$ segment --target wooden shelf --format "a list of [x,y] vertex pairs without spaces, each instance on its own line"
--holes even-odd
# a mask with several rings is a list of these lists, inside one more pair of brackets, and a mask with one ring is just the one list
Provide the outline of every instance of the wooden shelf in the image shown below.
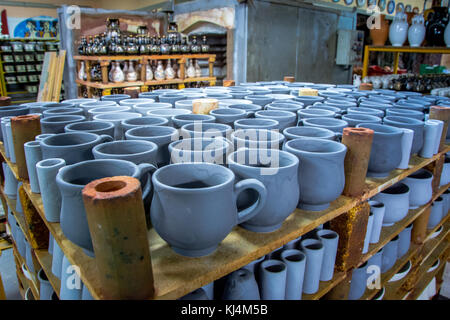
[[31,278],[31,279],[28,278],[24,275],[25,280],[28,284],[32,291],[33,295],[37,301],[38,299],[39,301],[39,288],[40,286],[38,281],[34,275],[34,274],[30,272],[27,265],[25,260],[20,254],[17,249],[17,248],[14,243],[13,247],[15,258],[19,261],[20,265],[20,268],[22,268],[22,265],[25,265],[25,269],[26,269]]
[[77,84],[99,89],[106,89],[119,88],[137,86],[143,86],[144,82],[141,81],[129,82],[113,83],[109,83],[105,84],[101,82],[94,82],[79,80],[77,78],[76,82]]
[[61,281],[53,274],[51,269],[52,267],[52,255],[50,255],[48,251],[44,249],[35,249],[34,251],[37,259],[48,279],[55,292],[58,296],[59,297]]
[[216,54],[178,54],[176,55],[133,55],[111,56],[82,56],[78,55],[73,57],[74,60],[89,61],[103,61],[126,60],[139,60],[143,59],[152,60],[160,60],[177,59],[181,59],[185,58],[190,59],[206,59],[215,58]]
[[335,271],[332,280],[324,282],[320,280],[318,291],[314,294],[303,294],[302,296],[302,300],[318,300],[321,298],[331,290],[342,281],[346,278],[346,273],[344,272],[339,272]]

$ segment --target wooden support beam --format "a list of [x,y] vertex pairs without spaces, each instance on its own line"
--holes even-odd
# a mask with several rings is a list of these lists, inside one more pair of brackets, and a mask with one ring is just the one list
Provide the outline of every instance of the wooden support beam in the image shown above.
[[368,221],[370,210],[370,205],[366,202],[357,205],[346,213],[330,221],[330,228],[339,234],[339,242],[336,263],[336,267],[338,271],[347,271],[352,268],[356,267],[361,260],[362,252]]
[[414,221],[413,226],[413,228],[411,232],[411,241],[416,244],[420,244],[424,243],[425,240],[427,235],[427,228],[429,217],[431,210],[431,206],[430,206]]
[[429,119],[433,119],[440,120],[444,122],[444,125],[441,137],[441,141],[439,149],[439,153],[443,151],[445,147],[446,136],[449,124],[450,118],[450,108],[443,107],[437,106],[432,106],[430,109],[429,115]]

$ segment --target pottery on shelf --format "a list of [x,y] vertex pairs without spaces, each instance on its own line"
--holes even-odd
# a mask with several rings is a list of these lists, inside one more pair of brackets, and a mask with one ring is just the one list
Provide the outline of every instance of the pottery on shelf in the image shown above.
[[[298,203],[299,195],[298,172],[299,161],[297,157],[287,152],[274,149],[241,149],[229,155],[228,160],[228,167],[232,170],[236,177],[237,181],[252,178],[257,179],[265,185],[267,192],[267,198],[264,206],[258,214],[240,225],[244,228],[254,232],[272,232],[280,228],[283,222],[295,209]],[[238,207],[248,207],[255,203],[258,199],[250,192],[244,192],[238,200]]]
[[445,159],[440,179],[440,186],[446,185],[446,184],[450,183],[450,157],[446,156]]
[[57,242],[53,238],[53,246],[52,263],[51,270],[54,275],[59,279],[61,279],[62,263],[64,255],[64,254]]
[[79,122],[66,125],[64,129],[66,133],[73,132],[86,132],[95,134],[100,135],[107,135],[113,138],[114,134],[114,124],[109,122],[103,121],[82,121],[84,122]]
[[306,262],[304,279],[303,284],[303,293],[309,294],[313,294],[318,292],[321,273],[321,268],[324,256],[324,249],[323,245],[321,241],[316,239],[311,238],[309,239],[305,239],[300,242],[300,246],[302,251],[306,256]]
[[400,163],[397,167],[397,169],[408,169],[409,165],[409,161],[411,157],[411,150],[413,142],[414,136],[414,131],[410,129],[404,128],[402,128],[403,132],[402,140],[401,145],[401,154],[402,154]]
[[358,128],[365,128],[372,129],[374,132],[372,146],[370,154],[367,176],[372,177],[387,177],[391,171],[397,168],[401,160],[402,154],[402,143],[403,129],[385,125],[370,123],[362,123],[355,126]]
[[211,115],[195,114],[182,114],[180,115],[176,115],[172,117],[172,120],[174,127],[178,129],[182,127],[183,125],[193,123],[198,125],[202,125],[204,123],[214,123],[216,119],[215,117]]
[[121,141],[115,141],[99,144],[92,149],[93,154],[95,159],[118,159],[130,161],[137,165],[144,163],[148,163],[156,166],[156,159],[158,146],[153,142],[141,140],[125,140]]
[[114,124],[114,139],[117,140],[123,140],[124,136],[123,128],[121,124],[123,120],[142,117],[143,116],[139,113],[127,112],[116,112],[118,113],[99,114],[94,116],[92,120],[98,121],[96,120],[110,122]]
[[329,110],[317,108],[308,108],[306,109],[301,109],[297,111],[298,116],[299,120],[303,119],[316,118],[333,118],[336,116],[336,112],[331,111]]
[[[62,261],[61,280],[60,292],[59,293],[60,300],[81,300],[82,289],[82,285],[81,280],[79,276],[74,276],[75,272],[75,268],[70,263],[66,256],[64,256]],[[72,277],[74,280],[71,281]]]
[[60,222],[61,200],[61,195],[56,184],[56,176],[58,173],[60,168],[64,167],[66,164],[65,160],[60,158],[48,158],[48,159],[40,161],[36,164],[36,170],[39,183],[39,187],[41,191],[41,195],[44,208],[45,218],[50,222]]
[[39,285],[39,296],[40,300],[51,300],[51,297],[53,293],[53,288],[48,279],[43,269],[40,269],[37,275],[38,275]]
[[295,126],[297,121],[297,114],[289,111],[275,110],[263,110],[255,112],[255,118],[268,119],[272,119],[278,121],[279,125],[277,129],[281,131],[288,127]]
[[232,127],[228,125],[219,123],[203,123],[199,124],[195,123],[189,123],[191,124],[186,124],[181,127],[180,132],[180,137],[185,138],[213,138],[220,137],[228,139],[233,131]]
[[260,300],[260,295],[258,285],[253,272],[246,269],[240,269],[235,271],[228,275],[224,286],[224,290],[222,296],[222,300]]
[[76,163],[87,160],[91,160],[94,158],[92,154],[92,148],[98,144],[108,141],[112,141],[111,137],[107,135],[99,135],[87,132],[69,132],[50,136],[40,141],[43,159],[56,158],[61,158],[65,160],[67,165]]
[[370,30],[370,36],[372,40],[372,45],[377,46],[384,46],[388,38],[389,32],[389,22],[385,19],[385,15],[380,13],[379,18],[379,23],[380,23],[379,27],[375,24]]
[[235,104],[237,105],[232,105],[228,106],[228,108],[233,109],[238,109],[243,110],[247,112],[247,118],[254,118],[254,113],[257,111],[262,110],[262,106],[254,104]]
[[77,115],[66,115],[62,116],[54,116],[43,118],[40,120],[41,124],[42,133],[64,133],[64,127],[69,124],[79,122],[85,121],[86,117],[85,116]]
[[172,117],[176,115],[185,114],[191,114],[192,112],[191,110],[170,108],[166,109],[165,108],[163,109],[155,109],[148,111],[146,115],[153,116],[163,117],[167,119],[168,119],[169,122],[168,122],[167,126],[173,126],[173,124]]
[[[110,159],[84,161],[66,166],[60,169],[56,177],[56,181],[62,198],[61,213],[60,220],[61,228],[65,236],[71,241],[84,249],[87,254],[93,257],[93,248],[85,211],[81,192],[85,185],[92,181],[106,177],[121,176],[130,176],[138,179],[142,181],[143,177],[156,170],[155,167],[149,164],[141,164],[138,166],[131,162],[123,160]],[[149,181],[142,189],[143,200],[147,197],[151,188],[151,184]]]
[[420,111],[410,109],[395,107],[386,109],[386,116],[394,116],[409,117],[417,119],[422,121],[424,118],[424,113]]
[[393,267],[397,260],[398,256],[398,249],[399,237],[398,235],[395,237],[384,246],[382,258],[382,263],[381,272],[384,273],[391,269]]
[[384,204],[378,201],[370,200],[372,201],[368,201],[369,205],[370,205],[370,209],[373,214],[373,221],[370,239],[370,243],[378,243],[380,237],[382,226],[384,216],[385,212],[385,208]]
[[299,208],[306,210],[319,211],[327,209],[332,201],[338,198],[341,194],[345,186],[344,160],[347,150],[346,146],[340,143],[321,139],[311,138],[306,139],[301,138],[288,141],[283,147],[283,150],[290,152],[298,157],[301,165],[299,165],[299,177],[300,191]]
[[427,229],[432,229],[436,227],[440,222],[444,216],[444,200],[442,197],[438,197],[432,204],[431,206],[431,210],[427,226]]
[[15,177],[11,169],[7,163],[3,161],[2,166],[3,166],[4,180],[3,192],[11,199],[16,199],[17,197],[17,191],[18,181]]
[[383,123],[392,126],[400,128],[405,128],[410,129],[414,131],[414,135],[413,142],[411,150],[411,154],[416,154],[422,149],[423,145],[424,127],[425,123],[422,121],[416,119],[404,117],[394,116],[388,116],[383,119]]
[[36,163],[42,160],[42,154],[40,144],[38,141],[29,141],[24,144],[24,148],[26,160],[27,168],[29,179],[31,191],[34,193],[40,193],[39,184],[36,169]]
[[210,300],[206,292],[203,288],[198,288],[192,292],[178,299],[179,300]]
[[424,141],[423,146],[418,155],[423,158],[431,158],[436,152],[435,152],[438,147],[436,148],[437,145],[440,144],[440,140],[442,133],[443,126],[443,122],[439,120],[426,120],[424,128]]
[[149,141],[154,143],[158,146],[156,158],[157,163],[158,167],[160,167],[169,164],[170,156],[168,146],[171,142],[178,140],[179,136],[178,130],[175,129],[175,128],[163,126],[153,126],[136,127],[125,132],[125,136],[126,140],[142,140]]
[[424,205],[430,201],[432,197],[432,185],[433,175],[428,171],[424,169],[421,169],[402,180],[403,183],[408,186],[410,191],[409,198],[409,209],[416,209],[419,207]]
[[56,116],[75,115],[84,115],[84,111],[82,108],[74,107],[64,107],[60,108],[53,108],[46,110],[43,111],[42,116],[43,118],[47,118],[52,116]]
[[334,231],[326,229],[323,229],[316,232],[317,237],[321,240],[324,250],[323,259],[321,269],[320,277],[320,281],[330,281],[333,277],[334,273],[334,269],[337,252],[339,239],[339,235]]
[[231,126],[234,127],[234,121],[241,119],[247,118],[248,116],[247,112],[244,110],[238,109],[224,108],[221,108],[212,110],[208,113],[216,118],[216,122],[219,123],[226,124]]
[[438,46],[442,47],[446,45],[445,40],[445,33],[446,25],[448,21],[448,7],[433,6],[431,11],[427,17],[426,36],[427,44],[430,46]]
[[363,246],[362,253],[365,254],[368,252],[370,241],[372,235],[374,216],[373,211],[370,211],[366,228],[366,234],[365,234]]
[[217,164],[225,164],[228,156],[232,150],[232,144],[228,140],[221,137],[215,138],[187,138],[170,143],[168,147],[171,158],[171,163],[201,162],[205,162]]
[[[262,183],[253,179],[247,179],[235,183],[234,173],[229,169],[219,165],[207,163],[179,163],[162,167],[153,174],[152,178],[154,193],[150,211],[152,224],[156,231],[172,248],[178,254],[191,257],[205,256],[214,252],[219,244],[237,224],[240,224],[257,215],[265,204],[267,193],[266,189]],[[245,189],[252,189],[259,194],[259,200],[251,207],[238,211],[235,201]],[[214,197],[214,203],[209,200]],[[192,234],[196,235],[194,240]]]
[[301,121],[303,125],[304,126],[319,127],[328,129],[337,133],[342,134],[344,128],[349,126],[347,122],[343,120],[330,118],[320,117],[318,118],[314,118],[304,119]]
[[306,264],[306,258],[305,254],[300,251],[296,249],[284,249],[281,253],[281,259],[286,266],[287,270],[286,280],[285,299],[288,300],[301,300],[304,277],[305,268]]
[[106,95],[101,97],[101,101],[113,101],[117,103],[118,104],[121,100],[130,99],[131,97],[130,95],[124,94],[115,94],[111,95]]
[[286,294],[287,268],[285,263],[281,261],[269,259],[264,261],[260,265],[260,292],[262,300],[285,300]]
[[404,256],[409,250],[411,242],[411,234],[413,226],[412,222],[411,224],[401,231],[399,235],[398,250],[398,258],[400,258]]
[[368,263],[366,262],[357,268],[353,269],[349,292],[348,295],[348,300],[356,300],[360,299],[363,295],[366,289],[367,283],[367,273]]
[[299,138],[316,138],[330,140],[336,141],[338,135],[334,132],[328,129],[316,127],[307,127],[301,126],[299,127],[290,127],[283,130],[283,134],[287,140],[291,140]]
[[383,220],[383,226],[390,226],[397,222],[401,220],[408,214],[409,208],[410,188],[406,184],[399,182],[375,195],[372,199],[373,200],[383,203],[385,207],[385,212]]
[[271,119],[255,118],[249,118],[247,119],[243,119],[237,120],[234,122],[234,126],[235,130],[242,129],[266,129],[268,130],[279,129],[280,125],[278,121],[276,120]]

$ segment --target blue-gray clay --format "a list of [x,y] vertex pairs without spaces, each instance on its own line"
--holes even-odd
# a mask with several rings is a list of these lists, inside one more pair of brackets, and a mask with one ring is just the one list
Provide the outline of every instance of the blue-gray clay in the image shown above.
[[178,129],[182,127],[183,125],[193,123],[214,123],[215,121],[215,117],[211,115],[195,114],[183,114],[179,115],[172,116],[172,120],[174,127]]
[[311,238],[309,239],[305,239],[300,242],[301,251],[306,255],[306,262],[304,279],[303,288],[303,293],[309,294],[313,294],[317,292],[319,288],[319,286],[321,271],[324,255],[324,249],[323,245],[321,241],[316,239]]
[[267,111],[268,110],[272,110],[287,111],[297,113],[297,111],[304,108],[304,107],[302,104],[298,103],[294,103],[287,101],[282,101],[280,102],[274,102],[266,106]]
[[171,103],[173,107],[174,106],[176,101],[183,100],[185,100],[187,97],[184,95],[180,93],[166,93],[159,96],[159,102],[166,103]]
[[440,222],[442,219],[444,215],[444,200],[442,196],[440,196],[433,202],[431,206],[431,210],[429,218],[427,227],[428,229],[432,229],[436,227]]
[[43,118],[47,118],[52,116],[56,116],[75,115],[84,115],[84,112],[82,108],[72,107],[70,108],[64,107],[62,108],[54,108],[48,109],[43,111],[42,116]]
[[419,207],[424,205],[430,201],[433,193],[432,186],[433,177],[432,173],[425,169],[421,169],[402,180],[402,182],[408,186],[410,190],[409,203],[409,209],[416,209]]
[[37,163],[36,168],[42,200],[44,208],[45,218],[50,222],[60,222],[61,200],[61,196],[58,188],[56,184],[56,176],[58,173],[60,168],[64,167],[66,164],[65,160],[60,158],[48,158]]
[[[157,170],[152,177],[154,192],[151,208],[151,222],[157,232],[172,248],[177,253],[185,256],[194,257],[204,256],[213,253],[219,244],[230,232],[236,225],[242,223],[258,214],[265,204],[267,193],[266,189],[262,183],[254,179],[243,180],[235,184],[235,178],[232,171],[223,166],[207,163],[180,163],[166,166]],[[246,189],[252,189],[260,195],[259,200],[252,206],[241,211],[237,210],[236,201],[239,195]]]
[[136,112],[141,114],[144,116],[146,116],[148,112],[149,111],[157,109],[172,109],[172,105],[169,103],[163,103],[155,102],[154,103],[135,105],[133,107],[134,112]]
[[17,249],[20,255],[24,260],[26,256],[26,247],[25,242],[27,241],[23,232],[21,228],[17,222],[16,223],[16,242]]
[[40,119],[42,133],[63,133],[64,131],[64,127],[69,124],[79,122],[85,121],[87,117],[80,115],[67,115],[63,116],[52,116]]
[[11,199],[16,199],[17,197],[17,188],[18,182],[9,166],[6,162],[2,162],[4,177],[5,182],[4,183],[4,190],[3,192]]
[[228,155],[231,153],[233,146],[228,140],[221,137],[215,138],[192,138],[175,141],[170,143],[168,147],[172,163],[201,162],[205,162],[219,164],[225,164]]
[[312,109],[327,110],[332,112],[335,113],[335,117],[342,114],[345,111],[331,105],[327,105],[322,103],[317,103],[317,104],[310,106],[306,107],[307,110]]
[[242,129],[264,129],[271,130],[276,129],[278,130],[280,125],[278,121],[271,119],[254,118],[250,118],[248,119],[243,119],[237,120],[234,122],[234,126],[235,130]]
[[259,105],[263,107],[270,103],[274,101],[274,98],[271,97],[265,94],[255,94],[255,92],[253,92],[253,95],[249,95],[244,98],[247,100],[253,101],[251,102],[254,104]]
[[105,107],[118,106],[118,105],[116,102],[112,101],[96,101],[94,102],[85,102],[81,103],[78,107],[83,109],[84,113],[85,116],[88,117],[88,111],[95,108]]
[[348,122],[349,126],[354,127],[359,124],[364,123],[376,123],[381,124],[382,120],[382,119],[376,116],[365,114],[347,114],[342,116],[342,120],[344,120]]
[[353,107],[357,107],[357,102],[351,102],[355,100],[347,100],[343,98],[336,98],[334,99],[328,99],[324,101],[324,104],[340,108],[341,110],[345,110],[348,108]]
[[396,116],[387,116],[383,119],[383,123],[392,126],[400,128],[407,128],[413,130],[414,132],[413,144],[411,150],[411,154],[417,154],[421,149],[423,145],[424,137],[424,128],[425,122],[412,118]]
[[393,108],[388,108],[386,111],[386,116],[395,116],[408,117],[417,119],[421,121],[424,120],[424,113],[420,111],[409,109],[394,106]]
[[130,106],[132,107],[136,105],[144,105],[152,103],[156,102],[155,101],[154,99],[144,98],[136,98],[134,99],[129,99],[121,100],[119,103],[119,105],[126,106]]
[[330,118],[322,117],[317,117],[319,118],[315,118],[303,119],[302,122],[303,126],[308,126],[325,128],[335,132],[338,133],[342,133],[344,128],[349,126],[347,122],[343,120]]
[[373,214],[373,223],[371,232],[370,243],[378,243],[380,237],[384,216],[385,212],[385,208],[384,204],[378,201],[372,200],[368,202],[370,206],[370,209]]
[[82,290],[81,300],[94,300],[94,299],[90,292],[89,291],[89,290],[83,283]]
[[115,141],[103,143],[96,146],[91,150],[95,159],[118,159],[130,161],[137,165],[144,163],[149,163],[156,166],[157,162],[156,160],[158,147],[155,143],[143,140],[125,140],[121,141]]
[[245,110],[247,113],[247,117],[250,118],[254,118],[254,113],[257,111],[262,110],[263,107],[259,105],[255,104],[238,104],[234,105],[231,105],[227,107],[231,109],[236,109]]
[[209,300],[209,298],[206,293],[204,289],[200,288],[198,288],[192,292],[178,299],[181,300]]
[[270,119],[275,120],[279,122],[279,126],[277,129],[281,131],[288,127],[295,126],[297,121],[297,114],[293,112],[289,111],[277,110],[263,110],[255,112],[255,118],[268,119]]
[[390,172],[398,167],[402,159],[402,141],[403,131],[402,129],[386,125],[371,123],[362,123],[355,126],[358,128],[365,128],[372,129],[374,132],[368,168],[367,176],[380,178],[388,176]]
[[74,104],[74,107],[80,107],[81,104],[86,103],[93,102],[97,102],[98,100],[99,99],[89,98],[77,98],[75,99],[63,100],[62,103],[67,103]]
[[321,118],[325,117],[326,118],[334,118],[336,115],[336,113],[332,111],[324,109],[318,108],[311,108],[307,109],[302,109],[297,111],[298,117],[300,119]]
[[144,98],[153,99],[156,101],[154,102],[159,102],[159,93],[155,92],[142,92],[138,94],[139,99],[140,98]]
[[59,134],[48,137],[40,141],[43,159],[56,158],[61,158],[65,160],[68,165],[87,160],[91,160],[94,159],[92,152],[93,147],[103,142],[112,141],[111,137],[107,135],[99,135],[87,132],[71,132],[67,133]]
[[86,132],[93,133],[99,135],[107,135],[113,138],[114,134],[114,124],[109,122],[103,121],[85,121],[66,125],[64,129],[66,133],[73,132]]
[[381,275],[382,262],[382,258],[384,250],[382,247],[381,249],[376,252],[368,261],[368,267],[371,267],[371,269],[375,269],[376,266],[378,269],[379,274]]
[[299,138],[317,138],[329,140],[336,140],[337,136],[335,132],[324,128],[314,127],[307,127],[301,126],[299,127],[290,127],[283,130],[283,134],[287,140],[291,140]]
[[168,119],[162,117],[150,116],[142,116],[144,117],[128,119],[122,121],[122,126],[124,130],[124,132],[133,128],[145,126],[164,126],[168,124]]
[[25,241],[26,252],[25,259],[26,265],[31,274],[35,272],[32,255],[31,251],[31,247],[28,241]]
[[146,126],[144,127],[139,127],[131,129],[125,132],[125,136],[126,140],[142,140],[149,141],[154,143],[158,146],[157,155],[157,163],[159,167],[169,164],[170,160],[170,156],[168,146],[171,142],[179,140],[179,134],[177,129],[171,127],[163,126]]
[[398,258],[400,258],[404,256],[409,250],[411,242],[411,234],[413,225],[412,223],[406,227],[398,236],[399,236],[398,249]]
[[117,104],[121,101],[126,99],[130,99],[131,97],[130,95],[124,94],[114,94],[112,95],[106,95],[101,97],[101,101],[113,101],[117,103]]
[[312,105],[315,103],[319,102],[323,102],[325,99],[324,97],[314,96],[297,96],[299,97],[295,97],[294,100],[295,101],[303,103],[305,107]]
[[373,227],[374,217],[373,211],[370,211],[368,219],[368,224],[367,222],[366,230],[363,247],[362,252],[364,254],[368,252],[370,241],[372,234]]
[[24,149],[25,155],[28,174],[30,185],[31,191],[34,193],[40,193],[39,183],[38,180],[36,168],[36,163],[42,160],[42,154],[40,145],[39,141],[29,141],[24,144]]
[[383,220],[383,226],[390,226],[404,218],[407,214],[409,210],[409,203],[410,189],[406,184],[399,182],[375,195],[372,199],[373,200],[383,203],[385,207],[385,212]]
[[260,264],[259,283],[260,290],[261,300],[285,300],[286,292],[287,268],[285,263],[281,261],[269,259],[264,261]]
[[260,129],[240,129],[232,132],[230,137],[233,142],[234,146],[234,151],[244,147],[247,148],[252,148],[275,149],[280,149],[285,139],[284,135],[274,130]]
[[[93,255],[93,249],[82,196],[82,189],[91,181],[107,177],[120,176],[130,176],[139,179],[156,170],[155,166],[148,164],[141,164],[138,166],[131,162],[123,160],[113,159],[103,159],[101,160],[89,160],[66,166],[60,169],[56,177],[57,184],[61,194],[62,200],[60,222],[61,228],[65,236],[71,241],[84,249],[91,255]],[[147,197],[152,186],[149,182],[146,186],[142,186],[143,192],[143,198]]]
[[206,92],[207,98],[213,98],[219,100],[229,99],[233,99],[233,96],[230,94],[224,93],[220,93],[212,92],[214,93]]
[[192,112],[191,110],[181,109],[168,108],[166,109],[155,109],[148,111],[146,115],[151,116],[155,116],[167,118],[169,122],[168,122],[167,126],[173,126],[172,117],[176,115],[185,114],[191,114]]
[[366,289],[367,283],[367,270],[368,264],[366,261],[364,264],[359,267],[354,269],[352,273],[352,275],[349,292],[348,295],[348,300],[357,300],[361,298],[364,293]]
[[54,275],[59,279],[61,279],[62,263],[64,255],[64,254],[60,247],[56,241],[57,240],[53,240],[53,246],[52,265],[51,270],[53,274]]
[[[258,214],[240,225],[244,228],[254,232],[272,232],[280,228],[283,222],[295,209],[298,203],[299,194],[298,173],[299,162],[297,157],[287,152],[273,149],[241,149],[229,155],[228,160],[228,166],[234,173],[238,181],[250,178],[256,179],[263,183],[267,191],[267,199],[264,207]],[[250,193],[245,192],[245,201],[238,201],[239,207],[248,207],[258,200]]]
[[127,112],[118,112],[114,113],[104,114],[99,114],[93,117],[93,120],[96,120],[105,121],[113,123],[115,127],[114,132],[114,139],[116,140],[120,140],[124,139],[124,131],[122,126],[121,123],[123,120],[142,117],[143,116],[139,113]]
[[54,240],[53,236],[51,232],[49,232],[49,236],[48,253],[51,255],[53,255]]
[[290,152],[297,156],[300,162],[298,175],[299,173],[300,195],[299,208],[306,210],[319,211],[327,209],[332,201],[338,198],[341,194],[345,185],[344,160],[347,151],[347,147],[340,143],[323,139],[309,138],[298,138],[285,143],[283,150]]
[[286,249],[281,252],[281,258],[287,268],[286,285],[285,300],[301,300],[302,296],[303,283],[306,264],[306,255],[302,252],[296,249]]
[[185,138],[205,138],[222,137],[226,138],[230,137],[230,136],[233,131],[232,127],[228,125],[220,123],[193,123],[189,124],[186,124],[181,127],[180,132],[180,137],[184,139]]
[[363,107],[352,107],[347,109],[347,114],[364,114],[376,116],[381,118],[385,116],[384,115],[385,113],[381,110],[371,108]]
[[391,269],[393,267],[397,260],[398,256],[398,251],[399,237],[398,235],[395,237],[385,245],[384,250],[383,248],[382,265],[381,272],[384,273]]
[[324,252],[322,264],[321,268],[320,281],[329,281],[333,278],[335,262],[336,258],[339,239],[339,235],[335,231],[324,229],[316,231],[316,234],[322,243],[324,248]]
[[246,269],[240,269],[228,275],[224,287],[224,292],[223,290],[222,300],[260,300],[260,295],[258,285],[255,278],[254,273]]
[[20,180],[17,186],[17,194],[16,199],[17,199],[16,203],[16,207],[15,208],[16,212],[23,214],[24,213],[23,211],[22,204],[20,200],[20,197],[19,190],[23,183]]
[[251,262],[242,268],[242,269],[246,269],[250,271],[254,274],[256,279],[258,279],[259,271],[259,266],[262,261],[264,261],[266,256],[265,255]]
[[[7,117],[13,117],[28,114],[30,110],[29,106],[25,105],[20,105],[22,106],[6,106],[0,107],[0,118]],[[4,141],[2,132],[0,132],[0,140]]]
[[234,125],[234,121],[241,119],[247,118],[248,116],[247,112],[246,111],[241,109],[223,108],[218,108],[220,109],[215,109],[210,111],[210,115],[214,116],[216,118],[216,122],[218,123],[225,124],[229,125],[233,127]]
[[54,291],[43,269],[40,269],[38,273],[39,287],[39,296],[40,300],[51,300],[51,297]]
[[393,106],[393,105],[388,103],[384,103],[376,102],[368,100],[364,100],[359,103],[359,107],[362,107],[367,108],[380,110],[384,112],[385,114],[386,109],[394,107]]
[[60,296],[60,300],[81,300],[82,290],[83,286],[80,277],[76,273],[74,266],[72,266],[68,259],[64,255],[62,263],[61,277]]

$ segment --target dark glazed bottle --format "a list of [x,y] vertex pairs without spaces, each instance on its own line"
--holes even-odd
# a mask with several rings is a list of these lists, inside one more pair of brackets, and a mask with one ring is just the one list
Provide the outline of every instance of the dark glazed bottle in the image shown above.
[[444,7],[433,7],[433,11],[429,13],[427,18],[426,33],[426,38],[428,46],[446,46],[444,39],[444,34],[446,26],[448,22],[448,8]]
[[200,53],[201,51],[201,46],[197,43],[197,39],[196,36],[193,36],[192,41],[190,48],[192,53],[194,54],[196,53]]
[[209,45],[207,43],[207,39],[205,35],[202,37],[201,52],[204,53],[208,53],[209,51]]

